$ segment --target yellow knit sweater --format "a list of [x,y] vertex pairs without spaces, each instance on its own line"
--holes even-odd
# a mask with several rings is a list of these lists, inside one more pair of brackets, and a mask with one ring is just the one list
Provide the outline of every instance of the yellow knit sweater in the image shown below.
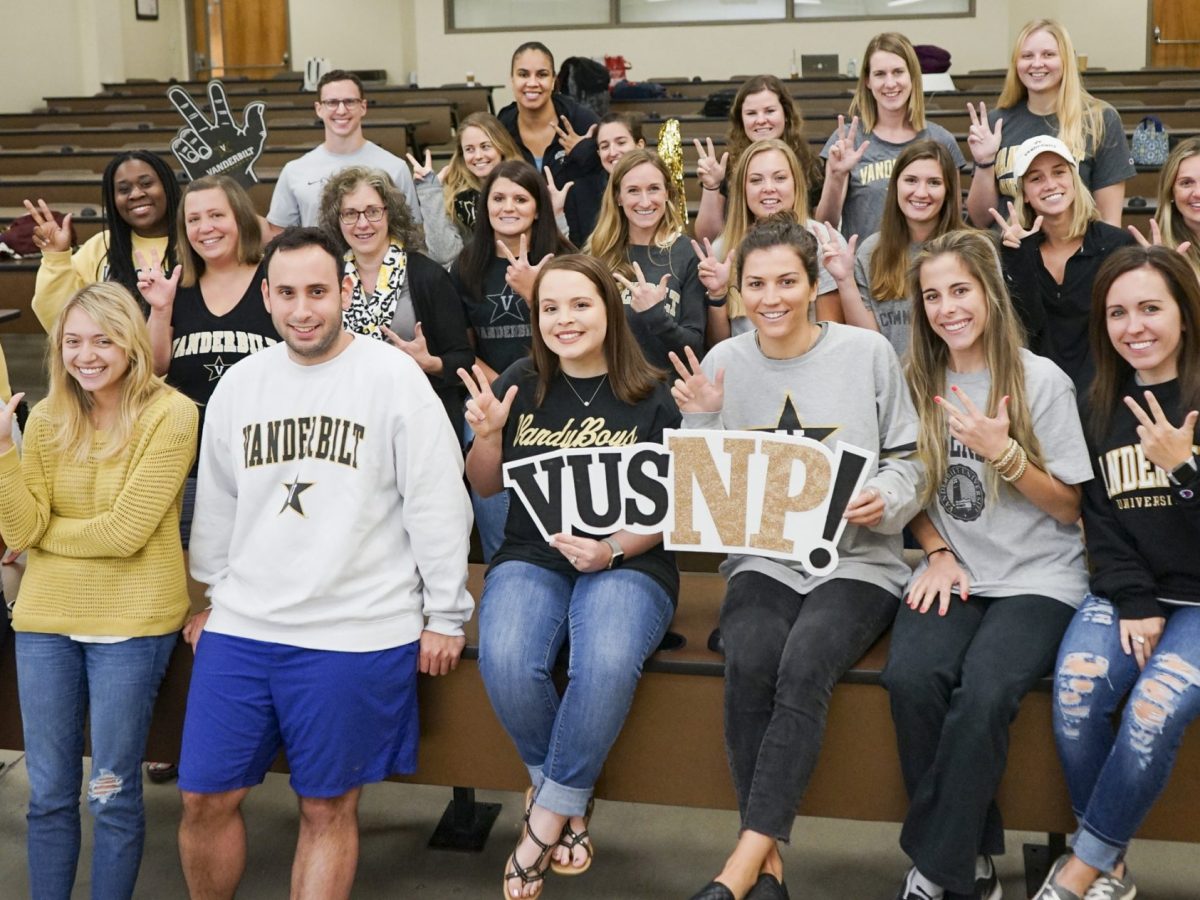
[[182,487],[195,453],[198,412],[194,403],[173,389],[165,389],[143,412],[124,451],[109,458],[73,463],[49,451],[52,430],[45,401],[34,407],[27,424],[23,459],[12,449],[0,456],[0,531],[11,548],[29,548],[28,564],[14,612],[13,628],[18,631],[132,637],[162,635],[180,629],[188,614],[189,604],[179,526]]

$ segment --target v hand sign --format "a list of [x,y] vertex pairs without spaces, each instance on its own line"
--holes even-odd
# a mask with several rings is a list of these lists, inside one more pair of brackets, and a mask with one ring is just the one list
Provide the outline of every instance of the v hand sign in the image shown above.
[[259,181],[252,167],[261,154],[266,137],[265,104],[260,101],[249,103],[244,110],[242,126],[237,125],[230,110],[224,87],[220,81],[212,80],[207,87],[212,117],[211,121],[198,107],[184,88],[178,85],[168,88],[167,97],[188,123],[178,132],[170,147],[191,180],[207,175],[226,174],[247,186]]

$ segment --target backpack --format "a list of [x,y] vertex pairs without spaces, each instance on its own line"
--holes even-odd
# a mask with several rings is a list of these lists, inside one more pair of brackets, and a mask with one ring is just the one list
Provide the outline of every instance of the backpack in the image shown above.
[[708,95],[702,108],[701,115],[708,117],[727,117],[735,100],[738,88],[729,88],[716,91]]
[[[36,223],[31,215],[25,214],[13,220],[8,228],[0,233],[0,256],[6,255],[17,258],[41,254],[41,249],[33,242],[34,234],[36,227]],[[56,211],[51,211],[55,219],[61,226],[65,215]],[[74,224],[72,226],[71,244],[75,244]]]
[[592,59],[584,57],[570,57],[563,62],[556,80],[555,90],[573,99],[582,105],[591,109],[599,116],[607,115],[609,108],[609,70],[602,64]]

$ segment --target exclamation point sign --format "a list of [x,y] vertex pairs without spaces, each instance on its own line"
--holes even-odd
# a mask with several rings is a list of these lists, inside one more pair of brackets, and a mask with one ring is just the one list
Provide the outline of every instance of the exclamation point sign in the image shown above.
[[842,445],[833,480],[826,520],[820,542],[809,551],[807,568],[814,574],[822,575],[831,570],[836,563],[836,544],[840,530],[844,523],[844,514],[862,474],[871,459],[849,447]]

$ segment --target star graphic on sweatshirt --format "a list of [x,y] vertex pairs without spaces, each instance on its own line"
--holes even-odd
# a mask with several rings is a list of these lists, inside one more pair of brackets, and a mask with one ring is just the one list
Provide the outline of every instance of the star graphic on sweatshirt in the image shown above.
[[495,294],[488,294],[487,298],[493,305],[492,312],[489,325],[505,319],[510,318],[519,323],[525,323],[526,319],[523,313],[522,307],[525,303],[524,299],[507,287]]
[[287,496],[279,512],[281,516],[289,507],[302,516],[306,516],[301,504],[300,496],[304,491],[311,487],[315,483],[305,483],[299,481],[299,475],[290,483],[283,483],[283,487],[287,490]]
[[203,364],[205,368],[209,371],[209,380],[210,382],[219,380],[230,366],[223,361],[222,356],[217,356],[213,363]]
[[802,424],[790,393],[786,395],[777,423],[773,425],[749,429],[755,431],[785,432],[790,435],[804,437],[815,441],[822,442],[837,430],[839,426],[807,426]]

